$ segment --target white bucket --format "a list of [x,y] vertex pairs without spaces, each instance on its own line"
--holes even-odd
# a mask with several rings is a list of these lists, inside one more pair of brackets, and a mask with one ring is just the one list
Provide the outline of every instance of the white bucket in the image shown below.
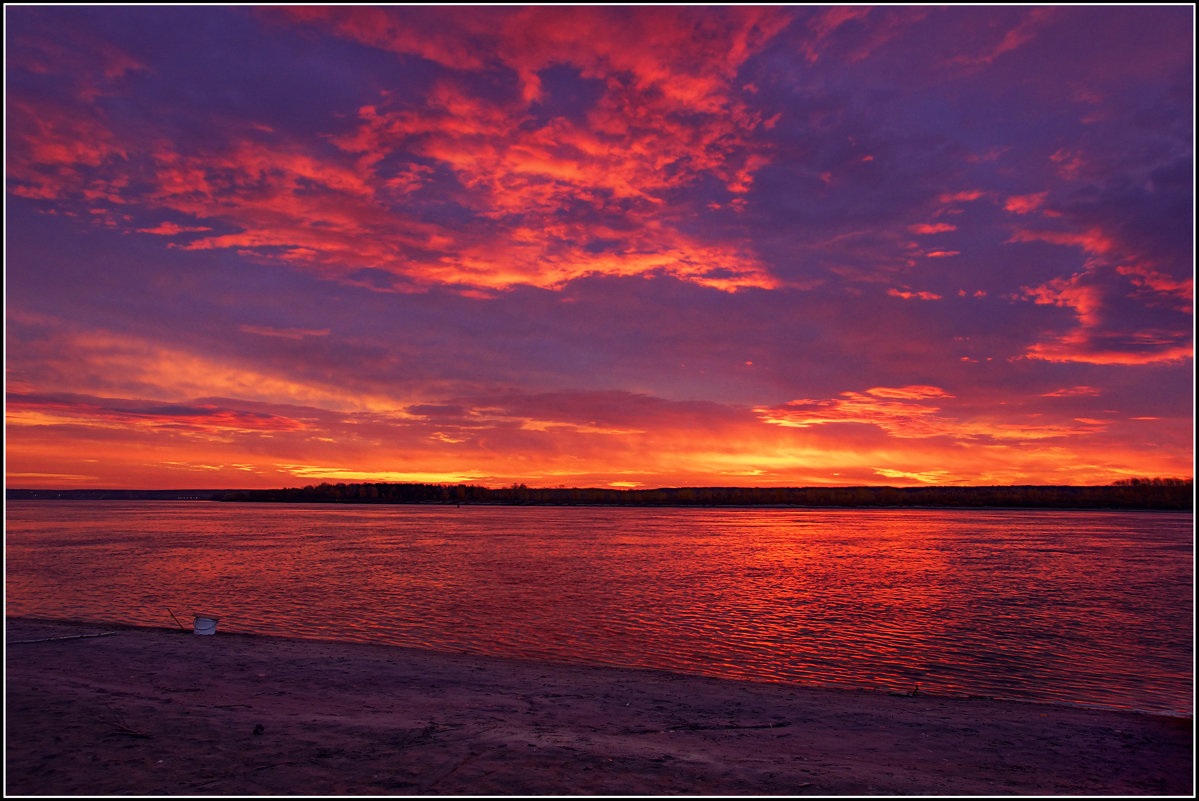
[[215,634],[217,623],[220,617],[207,615],[195,615],[194,618],[193,630],[195,635],[211,635]]

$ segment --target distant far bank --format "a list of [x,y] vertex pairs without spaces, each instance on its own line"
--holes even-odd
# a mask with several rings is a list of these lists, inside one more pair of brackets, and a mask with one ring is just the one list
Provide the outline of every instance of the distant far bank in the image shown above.
[[20,489],[6,488],[5,494],[6,500],[210,500],[220,500],[234,491],[227,489],[144,490],[132,489]]
[[291,503],[542,505],[567,506],[757,506],[883,508],[924,507],[965,508],[1005,508],[1145,509],[1188,511],[1193,509],[1193,480],[1172,478],[1128,479],[1104,486],[1052,486],[1048,485],[911,487],[687,487],[644,489],[570,488],[530,488],[522,484],[495,490],[481,486],[402,483],[319,484],[298,488],[258,490],[190,490],[6,489],[7,500],[210,500],[240,502]]

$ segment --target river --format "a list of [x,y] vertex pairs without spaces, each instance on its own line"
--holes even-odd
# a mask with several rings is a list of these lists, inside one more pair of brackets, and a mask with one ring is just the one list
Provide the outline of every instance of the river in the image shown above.
[[919,510],[239,504],[214,502],[8,501],[6,508],[6,614],[165,626],[191,626],[193,612],[219,616],[218,630],[391,644],[543,660],[651,668],[730,678],[926,694],[969,695],[1184,715],[1193,713],[1193,515],[1176,513],[1038,510]]

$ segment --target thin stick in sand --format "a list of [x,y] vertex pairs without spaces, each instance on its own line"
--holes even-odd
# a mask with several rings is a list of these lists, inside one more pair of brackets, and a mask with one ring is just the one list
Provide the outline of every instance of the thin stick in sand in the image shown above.
[[174,614],[170,608],[167,608],[171,616],[175,621],[181,630],[186,631],[186,629],[183,625]]

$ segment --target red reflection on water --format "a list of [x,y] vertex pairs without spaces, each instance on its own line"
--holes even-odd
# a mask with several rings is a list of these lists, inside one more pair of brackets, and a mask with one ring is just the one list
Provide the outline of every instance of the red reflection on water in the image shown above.
[[175,626],[165,611],[220,613],[222,630],[380,642],[531,658],[638,666],[745,679],[808,682],[840,686],[1058,701],[1185,713],[1190,710],[1190,519],[1188,515],[986,512],[357,507],[75,503],[9,507],[7,612]]

